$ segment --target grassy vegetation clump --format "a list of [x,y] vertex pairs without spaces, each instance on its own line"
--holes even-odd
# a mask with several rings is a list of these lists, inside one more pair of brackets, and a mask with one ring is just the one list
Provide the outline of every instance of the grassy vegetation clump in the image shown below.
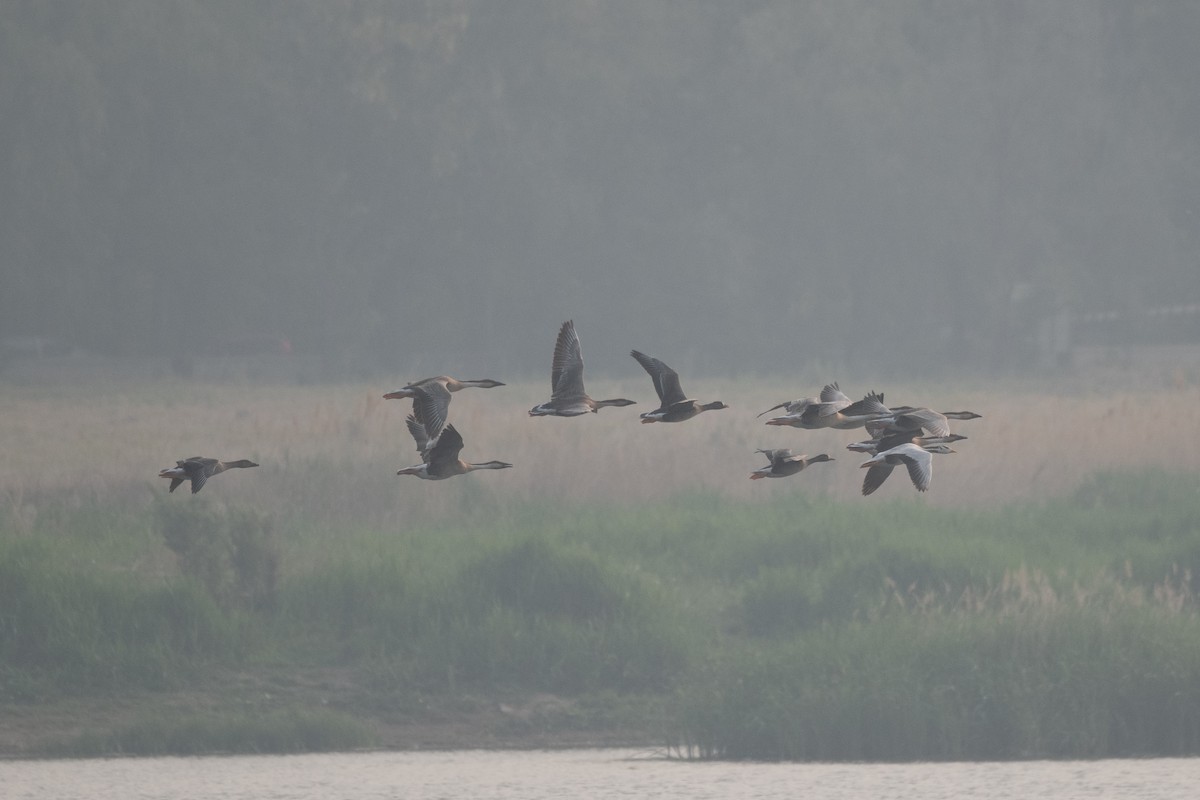
[[1200,624],[1194,616],[1165,615],[1150,607],[1107,611],[1071,605],[1034,614],[896,613],[876,621],[807,634],[718,660],[681,692],[681,719],[687,752],[704,757],[806,760],[978,760],[1021,758],[1077,758],[1196,754],[1200,741]]
[[104,570],[83,573],[59,565],[53,549],[34,541],[0,541],[0,698],[26,701],[55,696],[64,692],[84,692],[136,687],[163,689],[174,685],[205,663],[230,662],[243,652],[243,620],[224,614],[201,588],[187,581],[147,582]]
[[247,712],[219,715],[190,715],[168,719],[158,715],[151,715],[115,730],[89,730],[47,747],[46,754],[61,757],[89,757],[123,755],[198,755],[222,753],[249,753],[278,754],[360,749],[372,746],[375,740],[368,726],[352,716],[336,711],[320,709],[316,710],[284,710],[261,713]]
[[515,535],[479,547],[480,552],[439,553],[443,561],[426,563],[418,555],[364,558],[355,555],[319,567],[287,589],[282,623],[297,631],[323,629],[344,656],[368,660],[389,689],[408,683],[434,692],[478,684],[564,692],[662,689],[686,664],[686,647],[666,610],[655,606],[657,596],[645,580],[563,541]]
[[177,557],[182,573],[202,584],[216,602],[227,607],[235,605],[252,608],[267,608],[274,604],[280,557],[279,548],[271,521],[266,515],[243,509],[215,509],[203,504],[175,504],[160,501],[156,508],[156,523],[165,543]]

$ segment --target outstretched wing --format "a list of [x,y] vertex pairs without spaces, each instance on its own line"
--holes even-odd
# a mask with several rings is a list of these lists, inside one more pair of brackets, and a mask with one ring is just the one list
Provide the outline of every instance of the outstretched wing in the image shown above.
[[431,443],[430,439],[424,425],[412,414],[406,417],[406,425],[416,444],[417,449],[424,459]]
[[913,449],[899,456],[907,468],[911,480],[915,488],[921,492],[927,491],[930,485],[932,474],[932,455],[913,444]]
[[561,326],[556,342],[552,363],[552,400],[573,397],[584,394],[583,373],[583,361],[580,342],[572,320],[568,320]]
[[821,403],[842,403],[849,404],[851,399],[841,391],[837,382],[835,381],[823,387],[819,398]]
[[413,413],[417,421],[424,427],[429,440],[437,439],[446,423],[451,394],[443,384],[435,382],[423,386],[413,387]]
[[871,494],[879,488],[886,480],[893,470],[893,465],[884,462],[872,465],[867,470],[862,487],[862,495],[866,496]]
[[437,472],[439,467],[456,462],[463,447],[463,439],[453,425],[447,425],[438,438],[436,443],[427,455],[427,462],[430,466],[430,473]]
[[210,473],[210,468],[216,465],[216,459],[196,459],[183,462],[180,466],[183,470],[190,481],[192,494],[198,493],[206,483]]
[[651,377],[662,407],[668,407],[687,399],[681,387],[678,375],[675,371],[660,360],[644,354],[634,349],[631,354]]
[[950,434],[950,430],[947,418],[940,413],[927,408],[915,408],[895,416],[891,425],[891,429],[917,431],[923,429],[931,436],[946,436]]

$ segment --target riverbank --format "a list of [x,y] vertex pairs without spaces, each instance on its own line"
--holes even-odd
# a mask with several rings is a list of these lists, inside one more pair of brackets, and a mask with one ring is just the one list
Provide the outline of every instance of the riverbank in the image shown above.
[[[221,387],[163,385],[69,393],[0,388],[13,411],[0,422],[0,438],[27,456],[0,471],[0,754],[80,756],[645,745],[685,742],[698,757],[817,761],[942,760],[1192,755],[1200,751],[1200,507],[1186,425],[1164,442],[1111,422],[1132,411],[1159,417],[1197,400],[1195,387],[1108,396],[1020,395],[998,404],[923,387],[943,408],[979,408],[985,418],[962,426],[970,438],[938,461],[932,489],[919,494],[900,472],[870,497],[861,496],[860,458],[844,454],[848,432],[776,431],[745,414],[652,432],[616,414],[561,425],[457,398],[455,420],[481,433],[478,453],[504,455],[522,468],[434,484],[397,480],[403,409],[343,386],[281,391],[251,386],[232,404]],[[154,471],[187,452],[249,457],[262,467],[215,479],[201,494],[169,493]],[[753,445],[776,443],[839,454],[834,462],[783,481],[748,481]],[[1065,403],[1077,413],[1052,427],[1037,411]],[[1121,469],[1095,471],[1113,447],[1124,453]]]
[[156,692],[134,691],[98,696],[61,698],[45,702],[0,704],[0,758],[42,757],[70,752],[81,743],[114,741],[152,720],[223,719],[248,715],[264,717],[291,712],[332,712],[357,721],[367,736],[363,747],[390,751],[615,747],[661,747],[666,740],[660,716],[662,703],[652,698],[568,697],[541,692],[473,693],[438,696],[413,695],[404,697],[374,693],[349,669],[317,669],[285,672],[230,671],[185,690]]

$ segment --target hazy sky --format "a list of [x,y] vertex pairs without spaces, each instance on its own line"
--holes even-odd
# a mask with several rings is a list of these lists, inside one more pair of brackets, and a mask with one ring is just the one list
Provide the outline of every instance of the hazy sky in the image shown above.
[[842,368],[933,373],[948,369],[1031,370],[1054,314],[1106,310],[1129,312],[1131,332],[1160,337],[1139,310],[1200,299],[1194,224],[1200,192],[1200,103],[1194,93],[1200,6],[1162,2],[831,2],[505,2],[257,2],[95,0],[86,4],[4,3],[0,10],[0,336],[48,336],[101,353],[171,355],[234,352],[286,339],[295,351],[387,371],[533,374],[546,369],[558,324],[576,319],[590,370],[630,371],[632,346],[692,370],[717,375]]

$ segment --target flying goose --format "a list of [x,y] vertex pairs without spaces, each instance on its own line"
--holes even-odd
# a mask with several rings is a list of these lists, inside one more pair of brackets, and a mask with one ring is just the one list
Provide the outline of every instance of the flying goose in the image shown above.
[[195,494],[201,490],[209,478],[219,474],[227,470],[237,468],[250,468],[260,466],[256,463],[245,459],[235,461],[225,462],[212,458],[193,456],[176,462],[176,467],[163,469],[159,473],[159,477],[170,479],[169,492],[173,492],[185,480],[189,480],[191,484],[191,492]]
[[529,416],[557,416],[570,417],[597,412],[601,408],[612,406],[628,406],[636,402],[628,399],[593,400],[585,391],[583,380],[583,361],[579,339],[572,321],[568,320],[562,324],[557,338],[552,361],[552,391],[550,400],[530,409]]
[[[837,387],[837,383],[826,386],[822,393],[821,402],[809,405],[798,414],[790,414],[768,420],[765,424],[797,427],[807,429],[835,428],[840,429],[851,429],[863,427],[873,421],[891,416],[891,410],[883,404],[883,393],[870,392],[861,400],[852,403]],[[835,399],[826,400],[827,396]]]
[[436,440],[446,423],[449,403],[451,399],[450,391],[440,381],[405,387],[413,401],[413,410],[412,415],[422,427],[430,441]]
[[781,425],[811,429],[826,427],[821,417],[837,411],[850,405],[851,401],[840,389],[836,381],[825,385],[817,398],[802,398],[780,404],[758,416],[780,408],[785,410],[786,414],[768,420],[766,424]]
[[755,416],[760,417],[773,411],[781,409],[784,411],[784,415],[800,415],[807,407],[820,403],[820,399],[816,397],[804,397],[780,403]]
[[937,412],[925,407],[900,406],[891,409],[888,416],[874,420],[868,425],[868,430],[874,435],[883,432],[912,431],[918,433],[923,430],[933,436],[950,436],[949,420],[968,420],[981,418],[982,415],[969,411]]
[[467,388],[492,388],[506,385],[501,382],[489,379],[462,381],[443,375],[412,382],[401,388],[383,395],[384,399],[399,399],[412,398],[415,416],[427,427],[431,438],[436,438],[445,423],[451,398],[451,393]]
[[811,464],[835,460],[830,456],[824,453],[811,457],[804,455],[793,455],[791,449],[761,449],[756,451],[765,455],[771,463],[751,473],[750,479],[755,480],[765,478],[778,478],[790,476],[800,472]]
[[426,387],[432,384],[439,384],[452,393],[467,388],[493,388],[507,385],[501,382],[490,379],[468,380],[458,380],[446,375],[440,375],[411,382],[399,389],[385,394],[383,399],[401,399],[414,397],[414,389]]
[[909,442],[878,453],[859,467],[868,469],[862,487],[862,495],[869,495],[881,486],[895,466],[904,465],[907,469],[914,487],[921,492],[927,491],[931,483],[933,454],[947,454],[957,452],[944,444],[935,444],[925,447]]
[[851,451],[868,453],[872,455],[888,450],[905,443],[911,443],[923,447],[938,444],[948,444],[967,439],[967,437],[959,434],[951,434],[944,436],[921,436],[919,431],[898,431],[885,433],[879,437],[864,441],[847,444],[846,448]]
[[414,414],[406,417],[406,423],[424,460],[421,464],[397,471],[397,475],[413,475],[426,480],[441,480],[481,469],[503,469],[513,467],[509,462],[493,461],[481,463],[468,463],[461,460],[459,454],[463,447],[463,439],[453,425],[447,425],[436,438],[431,437]]
[[680,422],[690,419],[703,411],[729,408],[724,402],[718,401],[702,404],[693,399],[687,398],[682,390],[677,372],[658,359],[646,355],[636,350],[632,350],[631,355],[647,372],[651,377],[656,391],[660,399],[660,408],[641,414],[642,423],[667,422]]

